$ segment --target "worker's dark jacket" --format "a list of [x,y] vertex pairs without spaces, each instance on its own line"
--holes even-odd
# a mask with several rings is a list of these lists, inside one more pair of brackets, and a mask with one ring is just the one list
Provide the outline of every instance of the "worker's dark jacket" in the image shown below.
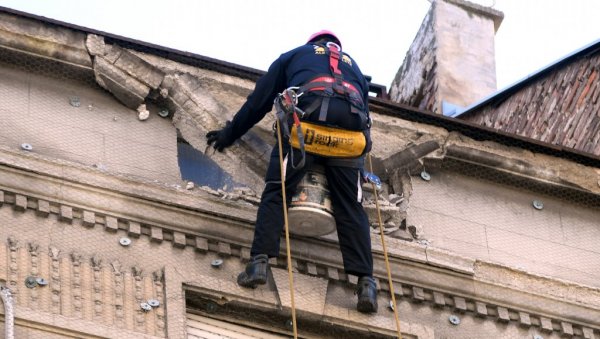
[[[285,89],[291,86],[300,86],[319,76],[331,76],[329,61],[329,55],[324,47],[308,43],[283,54],[271,64],[267,73],[258,80],[254,91],[248,97],[246,102],[235,116],[230,126],[232,134],[232,140],[238,139],[263,118],[272,108],[275,97]],[[364,130],[367,140],[367,148],[365,152],[370,151],[371,143],[368,128],[366,130],[359,116],[350,112],[350,104],[345,99],[335,97],[330,100],[326,124],[352,130]],[[351,83],[362,94],[364,105],[364,110],[368,116],[368,83],[356,63],[346,53],[340,54],[339,68],[343,75],[344,81]],[[315,99],[315,94],[309,92],[300,97],[299,107],[304,108]],[[319,114],[317,109],[307,120],[316,121]]]

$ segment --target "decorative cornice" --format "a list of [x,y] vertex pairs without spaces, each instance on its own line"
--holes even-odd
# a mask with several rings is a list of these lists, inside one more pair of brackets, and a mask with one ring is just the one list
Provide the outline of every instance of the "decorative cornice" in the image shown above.
[[[421,245],[403,242],[397,239],[388,239],[388,245],[391,249],[391,259],[398,298],[403,298],[414,302],[453,310],[459,314],[469,314],[502,322],[515,322],[522,326],[538,327],[542,330],[593,338],[593,333],[600,330],[594,323],[595,315],[600,313],[596,304],[593,309],[578,304],[573,301],[560,300],[542,295],[530,296],[528,291],[496,282],[486,282],[472,276],[474,262],[462,257],[463,264],[455,266],[460,257]],[[156,242],[170,242],[177,247],[191,246],[200,251],[216,253],[228,260],[248,259],[250,255],[248,245],[200,235],[196,232],[175,231],[168,226],[147,224],[144,220],[133,221],[87,209],[65,205],[57,201],[49,201],[2,189],[0,203],[12,205],[13,209],[22,213],[32,212],[44,217],[55,215],[63,222],[80,224],[84,227],[100,224],[110,233],[118,229],[127,231],[131,236],[145,236]],[[330,281],[340,281],[352,284],[356,283],[354,278],[343,273],[340,262],[331,261],[331,253],[337,250],[329,249],[328,243],[318,239],[295,239],[293,248],[303,248],[295,251],[293,264],[301,275],[320,277]],[[376,274],[381,291],[389,291],[381,257],[381,249],[374,243]],[[286,263],[282,259],[270,261],[274,268],[284,268]],[[15,238],[9,242],[15,249],[19,247],[19,240]],[[58,258],[59,249],[54,249],[50,254]],[[500,270],[515,272],[506,267],[496,266]],[[444,262],[453,263],[454,267],[445,266]],[[76,261],[78,254],[72,254],[71,259]],[[531,305],[550,305],[545,308]],[[425,250],[425,255],[420,254],[421,249]],[[35,249],[35,245],[30,245],[29,249]],[[32,256],[36,251],[28,251]],[[537,300],[532,304],[531,297]],[[466,269],[468,262],[471,269]],[[563,310],[562,315],[556,310]],[[524,272],[517,273],[526,276]]]
[[[74,333],[115,338],[148,338],[155,335],[163,337],[166,331],[164,319],[165,296],[162,270],[145,275],[135,267],[124,267],[117,261],[102,266],[98,256],[89,258],[76,251],[61,256],[62,249],[51,246],[45,250],[29,239],[21,239],[10,237],[5,245],[0,242],[0,258],[9,257],[10,268],[0,270],[0,282],[4,276],[7,281],[7,289],[15,295],[14,310],[15,322],[19,327],[34,328],[49,333],[58,333],[76,336]],[[143,309],[142,304],[149,300],[159,301],[149,310]]]

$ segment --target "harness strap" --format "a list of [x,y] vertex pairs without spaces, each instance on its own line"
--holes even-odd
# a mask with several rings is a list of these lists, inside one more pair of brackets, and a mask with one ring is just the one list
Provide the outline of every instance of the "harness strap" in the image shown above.
[[[337,80],[335,78],[328,76],[320,76],[312,80],[304,85],[300,87],[299,92],[321,91],[326,92],[326,94],[333,95],[335,93],[327,93],[327,90],[333,87]],[[350,95],[354,94],[360,96],[359,92],[354,85],[342,80],[341,85],[342,89],[342,93],[337,93],[344,95]]]
[[330,68],[332,72],[332,74],[336,75],[336,74],[341,76],[341,71],[338,67],[341,48],[336,44],[334,43],[328,42],[326,46],[328,47],[330,54]]
[[330,60],[330,69],[335,81],[333,84],[333,90],[339,94],[346,94],[343,84],[343,76],[341,71],[338,66],[340,57],[341,47],[333,42],[328,42],[326,45],[329,51]]
[[309,106],[304,108],[304,112],[306,113],[306,117],[310,116],[317,108],[321,106],[322,100],[324,98],[320,97],[315,97],[313,101]]
[[328,110],[330,101],[330,97],[324,97],[321,101],[321,106],[319,116],[319,121],[325,122],[327,117]]
[[319,121],[326,121],[330,97],[342,96],[350,103],[351,113],[360,115],[363,111],[364,105],[361,95],[354,85],[345,81],[341,82],[341,88],[344,90],[342,94],[332,88],[336,84],[336,80],[330,76],[321,76],[312,80],[299,88],[299,91],[305,93],[314,91],[314,92],[324,93],[319,95],[321,99],[315,99],[309,106],[304,109],[308,116],[315,111],[320,104],[321,106],[319,117]]
[[[328,42],[326,46],[329,53],[329,63],[331,75],[318,76],[303,85],[297,90],[301,93],[314,92],[322,99],[315,99],[309,106],[304,109],[308,116],[315,111],[320,103],[321,106],[318,120],[324,122],[326,121],[330,101],[330,97],[342,97],[350,103],[350,111],[354,114],[358,114],[365,123],[368,119],[368,115],[365,111],[365,104],[361,92],[351,83],[344,81],[343,75],[339,65],[341,50],[340,46],[332,42]],[[301,118],[305,119],[306,115]]]

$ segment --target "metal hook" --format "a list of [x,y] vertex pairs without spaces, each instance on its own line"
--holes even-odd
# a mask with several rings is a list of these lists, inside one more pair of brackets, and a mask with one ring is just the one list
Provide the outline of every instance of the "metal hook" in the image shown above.
[[303,95],[303,92],[298,93],[297,90],[301,88],[297,86],[290,86],[292,87],[288,87],[285,91],[293,100],[293,104],[296,105],[297,105],[298,101],[298,98]]

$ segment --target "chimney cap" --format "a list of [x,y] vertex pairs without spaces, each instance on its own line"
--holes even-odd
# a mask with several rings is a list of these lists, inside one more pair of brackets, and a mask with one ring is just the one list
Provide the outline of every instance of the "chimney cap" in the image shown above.
[[488,17],[494,22],[494,26],[496,33],[501,23],[504,17],[504,13],[489,6],[483,6],[469,1],[463,0],[434,0],[437,1],[442,1],[456,5],[461,7],[470,12],[471,12]]

